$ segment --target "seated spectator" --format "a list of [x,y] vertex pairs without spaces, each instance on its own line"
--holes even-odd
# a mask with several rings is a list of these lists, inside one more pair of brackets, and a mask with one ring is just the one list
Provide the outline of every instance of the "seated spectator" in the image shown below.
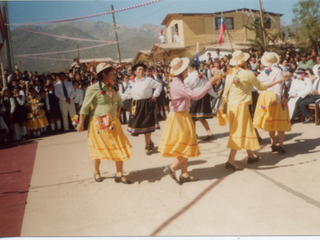
[[283,88],[284,94],[285,96],[287,100],[288,100],[290,88],[292,83],[292,79],[293,75],[292,70],[288,71],[283,73],[283,77],[285,81],[284,82],[284,90]]
[[304,100],[304,98],[310,94],[312,90],[312,80],[309,78],[305,76],[305,71],[304,69],[300,69],[297,73],[297,74],[292,81],[291,88],[290,86],[290,91],[288,92],[289,96],[288,106],[289,112],[289,116],[292,122],[296,117],[297,119],[301,113],[300,106],[300,102]]
[[307,60],[307,55],[305,52],[301,54],[301,60],[298,65],[297,68],[297,70],[302,69],[306,69],[310,68],[312,69],[314,65],[314,64],[311,60]]
[[[309,108],[309,104],[314,103],[315,103],[320,100],[320,78],[314,78],[314,76],[312,76],[312,71],[311,69],[307,69],[306,71],[306,75],[310,77],[308,78],[314,79],[313,82],[313,84],[311,94],[307,95],[300,103],[300,108],[305,119],[308,119],[303,123],[310,123],[314,122],[314,118],[311,116]],[[317,110],[319,113],[319,106],[320,105],[316,104]],[[320,73],[320,68],[318,68],[318,76]],[[319,124],[319,118],[317,124]]]
[[283,63],[279,65],[283,72],[286,72],[290,70],[290,65],[289,67],[288,62],[285,58],[282,62]]

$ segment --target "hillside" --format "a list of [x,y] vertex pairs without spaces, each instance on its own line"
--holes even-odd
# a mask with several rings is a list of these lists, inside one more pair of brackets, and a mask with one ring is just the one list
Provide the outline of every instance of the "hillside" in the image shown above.
[[[78,48],[102,44],[100,43],[89,42],[61,39],[27,32],[19,30],[12,30],[11,35],[13,55],[38,53],[69,50]],[[71,22],[47,25],[48,26],[29,26],[25,28],[30,30],[58,35],[63,35],[71,37],[114,41],[115,39],[113,24],[109,23],[88,21],[78,21],[76,22]],[[121,56],[122,59],[127,58],[133,58],[137,54],[138,50],[149,49],[158,41],[161,26],[145,24],[138,27],[117,25]],[[59,71],[68,67],[73,62],[67,61],[63,61],[21,58],[14,57],[14,62],[18,64],[19,58],[22,64],[18,68],[41,72],[54,71]],[[117,53],[116,44],[115,44],[87,50],[80,51],[80,58],[108,57],[117,60]],[[40,57],[52,58],[71,59],[78,56],[78,51],[74,52],[58,54],[46,55]]]

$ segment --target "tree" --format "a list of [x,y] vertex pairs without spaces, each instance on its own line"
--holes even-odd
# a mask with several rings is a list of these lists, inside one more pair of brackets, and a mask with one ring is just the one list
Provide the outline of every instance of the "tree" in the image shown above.
[[295,29],[292,36],[295,40],[299,48],[305,49],[309,49],[312,47],[320,47],[319,37],[320,39],[320,0],[301,0],[293,5],[293,11],[294,17],[292,21],[294,25],[299,25],[299,27]]
[[[270,51],[275,52],[279,54],[283,54],[288,48],[292,48],[291,44],[283,39],[286,37],[283,31],[278,31],[280,32],[273,33],[262,28],[260,14],[259,16],[255,18],[254,22],[250,24],[250,26],[245,25],[243,26],[249,30],[249,31],[253,31],[255,34],[255,38],[253,39],[248,39],[249,44],[238,44],[240,45],[249,47],[256,51],[262,51],[260,52]],[[270,25],[269,20],[266,16],[264,19],[266,27],[269,23]],[[264,32],[266,40],[266,44],[264,44],[263,37],[263,32]]]

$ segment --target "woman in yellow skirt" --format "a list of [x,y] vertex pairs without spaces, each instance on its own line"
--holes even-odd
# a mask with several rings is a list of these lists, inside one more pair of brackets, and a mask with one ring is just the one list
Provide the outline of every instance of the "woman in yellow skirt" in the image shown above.
[[36,136],[40,137],[40,129],[49,125],[47,119],[45,115],[45,111],[42,108],[44,104],[41,102],[41,98],[40,97],[36,92],[34,88],[29,88],[28,92],[29,96],[26,99],[26,103],[25,105],[28,111],[27,118],[28,118],[27,125],[27,129],[33,132],[33,136],[36,137]]
[[93,105],[93,116],[90,120],[88,131],[88,143],[90,156],[94,163],[94,177],[95,181],[100,182],[102,181],[100,170],[100,164],[102,160],[110,160],[115,161],[116,169],[115,182],[120,183],[128,184],[132,183],[123,176],[123,162],[129,159],[132,155],[131,149],[132,147],[129,141],[123,132],[121,124],[118,118],[118,115],[121,109],[122,103],[117,87],[113,85],[114,77],[114,70],[111,65],[104,63],[100,63],[97,67],[97,74],[99,82],[87,88],[87,89],[84,101],[80,110],[80,119],[76,130],[79,132],[83,131],[84,127],[85,118],[89,111],[90,106]]
[[[217,76],[214,77],[208,82],[198,91],[194,92],[185,85],[182,81],[187,77],[189,61],[189,58],[176,58],[171,61],[171,74],[175,77],[169,79],[170,85],[168,94],[171,100],[170,105],[170,112],[167,118],[164,129],[158,149],[160,152],[162,157],[166,157],[175,158],[172,164],[164,169],[164,173],[169,174],[177,182],[181,184],[185,182],[197,181],[197,177],[190,176],[187,170],[188,164],[188,158],[193,158],[199,156],[200,154],[195,128],[189,112],[190,103],[190,99],[197,100],[201,99],[212,87],[218,80]],[[181,170],[180,181],[178,181],[174,173],[180,164]]]
[[239,50],[234,52],[230,61],[230,65],[235,66],[229,72],[226,78],[225,89],[222,98],[221,104],[218,110],[220,116],[227,102],[227,111],[226,115],[230,128],[230,135],[227,147],[231,149],[228,160],[225,165],[225,169],[230,169],[235,171],[244,169],[239,168],[235,163],[235,157],[238,150],[246,149],[248,156],[247,164],[251,164],[258,161],[259,157],[255,156],[252,151],[260,148],[257,136],[255,132],[249,110],[249,106],[252,101],[252,95],[251,93],[252,85],[259,89],[264,90],[276,84],[264,85],[257,80],[253,73],[242,68],[246,68],[246,61],[249,59],[250,55]]
[[[277,152],[280,154],[284,154],[285,152],[283,145],[285,131],[291,131],[291,126],[287,102],[282,90],[284,85],[283,82],[283,77],[282,70],[275,66],[279,61],[279,57],[276,53],[270,52],[264,54],[261,59],[261,63],[265,66],[265,70],[258,76],[258,80],[263,84],[267,84],[279,81],[282,82],[273,86],[266,91],[261,93],[258,99],[253,123],[255,128],[260,128],[268,132],[271,140],[271,144],[272,152]],[[279,142],[279,146],[276,145],[275,138],[275,133],[277,130]]]

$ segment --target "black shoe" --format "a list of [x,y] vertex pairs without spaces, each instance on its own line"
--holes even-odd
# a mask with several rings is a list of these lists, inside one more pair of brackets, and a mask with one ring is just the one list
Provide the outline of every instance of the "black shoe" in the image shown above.
[[240,171],[245,169],[242,168],[237,167],[239,166],[235,166],[228,162],[226,162],[225,167],[226,169],[230,169],[234,171]]
[[186,182],[192,182],[200,180],[199,179],[195,177],[191,177],[190,174],[187,178],[182,176],[181,174],[180,177],[180,183],[182,184]]
[[[102,182],[101,174],[100,173],[94,173],[94,180],[97,182]],[[96,175],[99,174],[100,174],[100,178],[96,178]]]
[[275,145],[273,145],[271,146],[272,150],[272,154],[274,152],[278,152],[278,147]]
[[248,158],[247,163],[248,164],[252,164],[259,161],[260,159],[260,157],[255,157],[257,158]]
[[304,120],[303,124],[314,123],[314,118],[312,116],[310,117],[305,121]]
[[124,175],[123,177],[123,175],[119,177],[117,176],[115,176],[115,182],[118,183],[131,184],[132,182],[131,181],[126,179],[127,180],[123,180]]
[[214,135],[207,135],[205,139],[203,140],[206,141],[210,141],[214,139]]
[[281,154],[285,154],[286,151],[285,151],[283,147],[279,146],[278,147],[278,153]]
[[163,171],[165,174],[169,174],[171,178],[177,182],[178,182],[178,181],[174,173],[168,165],[167,167],[165,167]]

